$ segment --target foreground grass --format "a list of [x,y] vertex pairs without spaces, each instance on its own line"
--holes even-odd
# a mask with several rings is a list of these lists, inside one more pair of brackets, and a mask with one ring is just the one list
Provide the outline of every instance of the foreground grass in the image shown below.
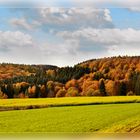
[[100,133],[140,133],[140,114],[137,115],[132,117],[131,117],[125,120],[123,120],[119,122],[115,123],[111,126],[100,131]]
[[[22,110],[12,111],[0,112],[0,132],[6,133],[6,134],[11,132],[15,133],[20,132],[45,132],[49,133],[50,132],[56,133],[57,132],[70,132],[74,133],[74,132],[78,133],[89,132],[97,132],[103,130],[104,130],[105,133],[106,128],[108,129],[114,125],[120,124],[126,120],[128,124],[129,120],[135,125],[134,119],[130,119],[136,116],[138,116],[137,118],[137,122],[140,123],[140,103],[134,103],[132,104],[113,104],[99,105],[81,106],[57,107],[41,109],[29,110]],[[106,131],[109,132],[111,131]]]
[[6,108],[10,108],[7,110],[22,109],[39,108],[55,106],[65,106],[80,105],[84,105],[101,104],[106,104],[123,103],[139,103],[140,101],[140,96],[109,96],[107,97],[74,97],[56,98],[47,98],[27,99],[29,98],[23,99],[0,99],[0,110],[6,110]]

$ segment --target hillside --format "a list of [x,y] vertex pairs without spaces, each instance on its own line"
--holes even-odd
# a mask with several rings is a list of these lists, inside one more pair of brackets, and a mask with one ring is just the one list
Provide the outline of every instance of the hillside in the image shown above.
[[34,74],[40,69],[46,70],[50,69],[54,69],[58,68],[56,66],[46,65],[31,65],[15,64],[7,63],[4,63],[0,64],[0,80],[11,78],[19,76],[31,76],[29,75]]
[[55,66],[41,65],[29,65],[7,64],[0,64],[0,98],[25,98],[52,97],[61,97],[68,96],[66,97],[77,96],[100,96],[135,95],[140,95],[140,56],[136,56],[132,57],[124,56],[125,57],[118,56],[120,57],[116,57],[97,59],[89,60],[78,64],[73,67],[64,67],[60,68]]

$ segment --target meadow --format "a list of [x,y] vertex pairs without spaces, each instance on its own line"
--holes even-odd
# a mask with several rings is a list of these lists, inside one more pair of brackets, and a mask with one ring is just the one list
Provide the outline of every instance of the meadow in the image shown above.
[[54,98],[37,98],[39,99],[34,98],[18,99],[0,99],[0,110],[15,110],[24,109],[41,108],[50,107],[67,106],[71,106],[88,105],[105,104],[112,104],[129,103],[139,103],[140,101],[140,96],[108,96],[104,97],[72,97]]
[[4,111],[0,112],[0,133],[2,134],[15,133],[38,133],[53,134],[66,134],[64,133],[73,134],[82,134],[98,132],[96,133],[120,132],[140,132],[140,104],[138,103],[127,103],[125,104],[112,104],[94,105],[78,106],[56,107],[39,109],[25,110]]

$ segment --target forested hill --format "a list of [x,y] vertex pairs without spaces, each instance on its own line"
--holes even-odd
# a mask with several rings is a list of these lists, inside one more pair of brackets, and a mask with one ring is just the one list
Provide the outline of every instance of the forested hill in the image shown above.
[[41,69],[45,71],[46,70],[52,69],[56,69],[57,67],[58,66],[46,65],[29,65],[19,64],[5,63],[1,63],[0,66],[0,80],[4,79],[11,78],[19,76],[31,76],[29,75],[37,73],[40,69],[41,71]]
[[140,56],[130,57],[126,56],[124,57],[118,56],[120,57],[116,57],[97,59],[89,60],[78,64],[73,67],[64,67],[60,68],[55,66],[41,65],[29,65],[7,64],[1,64],[0,67],[0,98],[30,98],[49,97],[53,97],[76,96],[106,96],[129,95],[140,95]]

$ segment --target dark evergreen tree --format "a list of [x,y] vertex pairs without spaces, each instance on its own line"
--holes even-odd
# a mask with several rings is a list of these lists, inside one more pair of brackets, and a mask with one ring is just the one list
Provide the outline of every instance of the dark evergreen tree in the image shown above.
[[8,98],[13,98],[14,92],[13,85],[12,84],[8,84],[7,86],[7,90],[6,95],[7,93]]
[[125,82],[121,82],[120,85],[120,91],[119,95],[124,96],[125,96],[127,92],[126,83]]
[[137,79],[135,85],[135,90],[134,90],[136,95],[140,95],[140,74],[138,74]]
[[100,91],[103,96],[106,96],[106,92],[105,85],[103,80],[101,80],[99,84],[99,89]]
[[101,80],[99,79],[104,78],[104,75],[100,72],[96,72],[93,78],[93,80]]

